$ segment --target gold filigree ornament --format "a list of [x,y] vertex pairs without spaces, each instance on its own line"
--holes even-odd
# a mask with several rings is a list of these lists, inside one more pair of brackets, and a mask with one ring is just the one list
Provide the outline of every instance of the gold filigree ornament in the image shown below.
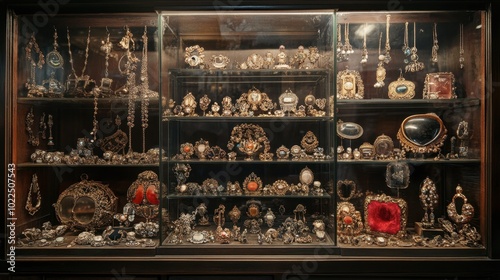
[[279,103],[281,110],[289,115],[296,112],[298,102],[298,98],[296,94],[290,89],[285,90],[279,97]]
[[415,94],[415,85],[412,81],[408,81],[403,78],[402,70],[400,68],[400,75],[397,81],[391,82],[388,87],[388,97],[391,99],[410,99],[414,98]]
[[[468,203],[467,197],[462,193],[463,191],[462,187],[458,184],[456,188],[456,193],[453,197],[452,201],[447,207],[447,213],[449,218],[455,223],[460,225],[468,223],[471,221],[474,215],[474,207]],[[461,210],[459,215],[458,213],[456,200],[457,198],[463,200]]]
[[417,154],[436,153],[440,152],[442,146],[447,136],[447,130],[442,121],[435,113],[428,113],[426,114],[418,114],[407,117],[402,123],[399,130],[398,129],[397,137],[400,141],[402,149]]
[[190,91],[186,96],[185,95],[181,104],[182,110],[187,116],[196,116],[195,110],[197,105],[196,99]]
[[[270,142],[263,128],[258,125],[254,124],[241,124],[234,127],[231,133],[230,139],[227,145],[228,149],[232,151],[235,146],[239,149],[238,150],[247,156],[244,160],[253,160],[254,156],[260,153],[259,158],[262,160],[272,160],[272,153],[269,152],[270,148]],[[262,146],[263,148],[262,153],[261,150]]]
[[199,46],[200,45],[196,45],[192,46],[186,47],[185,52],[185,61],[189,66],[194,67],[198,67],[203,68],[204,66],[204,56],[205,58],[204,52],[204,48]]
[[228,57],[221,54],[217,55],[212,55],[212,56],[210,60],[210,65],[212,69],[225,69],[230,62],[230,60]]
[[108,186],[99,182],[88,180],[87,174],[82,174],[80,182],[71,185],[59,195],[57,202],[53,205],[55,209],[57,219],[63,224],[68,226],[73,229],[94,230],[109,225],[113,222],[113,216],[116,211],[117,202],[117,198],[109,188]]
[[364,99],[364,85],[359,71],[346,69],[347,70],[340,71],[337,75],[337,99]]
[[254,53],[249,56],[248,57],[246,61],[246,65],[248,69],[262,69],[264,65],[264,59],[261,55],[257,54]]
[[453,99],[457,98],[456,91],[454,74],[450,72],[437,72],[435,73],[427,73],[425,79],[424,84],[423,95],[423,99]]
[[313,132],[312,131],[308,131],[304,136],[301,141],[301,146],[305,151],[305,152],[310,154],[314,152],[314,150],[318,147],[319,143],[317,138]]
[[196,141],[194,147],[194,152],[196,156],[200,159],[206,159],[208,152],[210,148],[209,142],[201,138],[199,139],[201,140]]
[[364,227],[360,211],[357,211],[352,203],[345,201],[338,203],[337,208],[337,231],[339,238],[339,242],[346,243],[351,243],[353,237],[357,236],[362,232]]
[[147,170],[139,174],[137,179],[130,186],[127,191],[127,200],[133,204],[136,210],[137,215],[144,218],[149,222],[159,215],[160,192],[164,198],[166,195],[166,185],[158,180],[158,176],[155,172]]
[[289,190],[289,185],[286,181],[282,180],[276,180],[272,185],[270,189],[270,194],[275,195],[282,196],[286,194]]
[[378,136],[374,142],[375,158],[378,159],[388,159],[392,158],[394,150],[394,145],[393,141],[391,137],[384,134]]
[[302,169],[299,175],[299,180],[302,185],[308,186],[314,183],[314,175],[313,171],[306,166],[306,167]]
[[261,179],[253,172],[248,176],[247,176],[243,182],[243,189],[245,194],[260,194],[262,190],[262,186],[263,184]]

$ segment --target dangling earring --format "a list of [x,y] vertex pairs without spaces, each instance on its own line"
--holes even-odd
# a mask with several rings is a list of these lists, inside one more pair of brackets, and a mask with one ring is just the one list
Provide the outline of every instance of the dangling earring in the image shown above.
[[39,145],[40,141],[37,133],[36,137],[35,134],[33,130],[34,119],[33,106],[28,113],[27,113],[25,121],[26,130],[28,133],[28,143],[33,146],[36,147]]
[[49,135],[47,145],[49,146],[53,146],[55,145],[53,139],[52,133],[53,121],[53,116],[49,114],[48,117],[48,122],[47,122],[49,129]]

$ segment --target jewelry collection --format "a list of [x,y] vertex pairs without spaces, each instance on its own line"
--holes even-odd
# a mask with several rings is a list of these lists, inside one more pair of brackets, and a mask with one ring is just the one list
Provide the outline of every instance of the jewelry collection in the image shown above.
[[207,178],[201,184],[196,182],[187,182],[192,169],[190,165],[177,163],[172,169],[174,175],[177,183],[174,191],[179,195],[212,195],[216,196],[225,195],[235,196],[242,195],[265,196],[279,196],[292,195],[315,196],[322,196],[326,192],[322,187],[320,181],[314,180],[314,172],[306,166],[301,170],[298,176],[298,182],[290,183],[283,179],[279,179],[270,184],[264,184],[261,178],[253,172],[246,177],[241,184],[237,181],[227,181],[226,186],[212,178]]
[[[198,117],[198,116],[211,117],[304,117],[308,116],[313,117],[324,117],[326,114],[326,109],[327,102],[326,98],[316,98],[311,94],[307,95],[303,105],[299,105],[299,96],[290,89],[287,89],[279,95],[278,102],[273,101],[267,93],[260,91],[257,87],[252,87],[247,92],[243,92],[233,103],[232,98],[228,96],[223,97],[221,103],[222,107],[216,102],[211,103],[212,99],[205,93],[198,100],[191,91],[185,95],[179,105],[175,105],[176,101],[170,99],[168,103],[168,108],[165,109],[162,115],[164,122],[170,117]],[[352,87],[359,86],[362,97],[363,86],[361,81]],[[313,103],[306,100],[310,97],[314,98]],[[198,106],[201,112],[197,110]],[[327,101],[332,103],[332,100]],[[207,113],[208,107],[210,109]]]
[[210,143],[202,138],[194,143],[186,142],[181,144],[178,154],[172,156],[172,160],[192,160],[193,154],[200,160],[227,160],[232,161],[241,159],[237,152],[245,157],[241,158],[246,161],[258,160],[263,161],[282,160],[303,161],[331,159],[331,155],[325,154],[324,148],[320,147],[318,137],[311,131],[307,131],[302,138],[299,145],[293,145],[290,149],[282,144],[276,151],[276,158],[271,151],[271,144],[264,129],[260,125],[244,123],[235,126],[232,130],[227,146],[227,151],[216,145],[210,145]]
[[[314,220],[309,227],[306,215],[307,210],[305,206],[301,204],[296,205],[295,209],[292,211],[293,215],[286,215],[285,208],[280,205],[280,214],[276,215],[271,208],[261,201],[254,199],[249,199],[241,206],[234,205],[232,209],[228,214],[232,224],[232,227],[226,227],[225,212],[226,207],[222,204],[215,208],[213,218],[215,225],[212,230],[209,229],[199,230],[198,226],[208,226],[208,224],[201,224],[196,222],[197,217],[201,216],[207,218],[206,214],[209,210],[203,202],[196,207],[193,207],[194,211],[186,213],[181,213],[178,219],[172,222],[172,226],[167,235],[165,243],[170,244],[182,244],[186,242],[197,244],[215,243],[224,244],[273,244],[276,242],[284,242],[282,244],[322,242],[327,241],[325,218],[321,215],[311,215]],[[247,219],[243,221],[243,228],[239,226],[239,221],[242,217],[242,213],[246,215]],[[267,225],[267,231],[262,228],[263,224]]]
[[[83,65],[79,76],[76,72],[71,45],[70,29],[66,28],[70,71],[66,83],[59,82],[54,74],[57,69],[63,69],[64,59],[60,52],[57,31],[54,26],[53,48],[45,57],[33,34],[25,49],[31,72],[26,83],[27,97],[93,97],[92,136],[77,139],[75,148],[67,153],[52,150],[54,121],[53,115],[44,113],[39,117],[38,132],[34,132],[35,116],[32,108],[28,111],[25,121],[28,143],[35,148],[41,146],[41,140],[47,140],[47,150],[37,149],[29,156],[34,163],[79,165],[110,164],[154,164],[172,159],[173,188],[177,196],[232,196],[250,199],[238,205],[200,203],[192,206],[175,220],[166,223],[166,244],[204,244],[208,243],[233,244],[304,244],[327,241],[332,227],[336,229],[339,243],[385,247],[426,247],[479,246],[481,237],[475,228],[469,224],[474,217],[474,207],[469,203],[462,187],[458,185],[451,201],[446,207],[447,218],[437,218],[435,213],[440,197],[435,183],[427,177],[420,185],[419,200],[424,212],[421,222],[425,229],[441,228],[445,235],[429,239],[406,231],[408,211],[406,201],[399,197],[399,190],[409,188],[411,169],[405,159],[424,158],[428,154],[438,154],[433,160],[442,159],[441,154],[448,131],[440,117],[432,113],[411,115],[403,120],[397,132],[398,148],[390,136],[381,133],[372,143],[364,142],[357,148],[352,146],[352,141],[363,137],[363,127],[356,123],[339,120],[336,129],[341,142],[336,151],[337,160],[387,160],[385,179],[389,188],[398,190],[398,198],[367,192],[362,210],[357,210],[353,200],[363,196],[354,180],[337,180],[336,191],[339,200],[333,220],[318,213],[308,213],[306,206],[298,204],[287,213],[283,204],[270,205],[266,199],[273,197],[297,196],[326,197],[333,194],[326,188],[333,182],[321,182],[307,165],[293,178],[281,178],[266,182],[254,172],[224,184],[213,178],[207,178],[200,182],[188,181],[193,169],[188,163],[192,161],[306,161],[329,160],[335,155],[335,151],[325,151],[314,132],[306,131],[297,144],[272,149],[271,138],[264,128],[254,123],[240,123],[233,126],[225,149],[202,138],[193,142],[179,142],[179,153],[168,159],[160,148],[146,149],[146,132],[149,120],[150,98],[159,98],[159,93],[150,89],[148,74],[148,39],[146,26],[142,38],[142,58],[135,57],[136,43],[129,28],[125,26],[124,35],[118,45],[124,52],[118,63],[119,72],[126,78],[126,84],[118,90],[113,90],[109,70],[109,60],[115,56],[108,29],[100,48],[105,60],[105,70],[100,86],[85,73],[91,48],[91,27],[87,33]],[[159,234],[160,200],[167,197],[167,188],[153,171],[141,172],[127,191],[127,204],[121,213],[116,212],[117,198],[106,184],[90,180],[86,174],[60,194],[54,206],[57,219],[63,224],[55,228],[47,221],[41,229],[31,228],[24,231],[19,246],[64,246],[69,247],[86,246],[99,247],[123,244],[129,247],[153,247],[158,245],[152,238]],[[169,99],[162,120],[175,117],[324,117],[327,113],[325,107],[329,105],[329,113],[333,116],[333,98],[316,98],[312,93],[296,92],[289,88],[278,94],[269,94],[254,86],[238,96],[217,96],[188,92],[179,100]],[[292,56],[282,44],[275,52],[268,51],[262,56],[252,52],[243,63],[233,62],[239,70],[261,70],[318,69],[324,66],[318,48],[299,46]],[[116,132],[99,140],[99,98],[127,95],[127,117],[114,116]],[[190,69],[225,70],[233,68],[230,58],[224,54],[211,55],[200,45],[185,47],[184,61]],[[448,72],[426,74],[423,92],[423,99],[456,99],[453,73]],[[347,69],[337,72],[336,99],[364,99],[364,85],[360,72]],[[385,43],[382,50],[383,32],[379,33],[378,57],[375,88],[384,88],[387,76],[385,65],[391,62],[390,15],[386,15]],[[413,48],[408,45],[408,25],[406,21],[402,48],[406,72],[418,72],[426,68],[416,52],[417,26],[413,24]],[[469,158],[469,122],[462,121],[458,125],[447,159]],[[395,100],[414,99],[416,83],[405,79],[401,67],[398,79],[388,84],[388,97]],[[337,62],[345,62],[353,58],[354,51],[350,41],[350,23],[337,24]],[[25,208],[32,217],[40,210],[42,199],[37,173],[32,175]],[[137,104],[141,106],[142,152],[133,152],[132,139]],[[360,65],[368,65],[367,24],[364,23]],[[437,26],[434,22],[431,62],[437,64],[439,51]],[[53,70],[49,79],[37,84],[36,72],[46,63]],[[460,24],[459,68],[464,68],[463,24]],[[64,236],[67,229],[83,231],[72,240]],[[85,215],[85,204],[94,204],[94,216]],[[394,214],[389,221],[384,221],[384,210]],[[122,119],[126,119],[128,133],[121,130]],[[146,220],[130,226],[137,215]],[[102,148],[102,158],[93,153],[96,147]],[[120,227],[111,226],[114,220],[119,221]],[[139,80],[135,75],[140,61]],[[103,229],[102,234],[96,234],[96,229]],[[418,133],[424,130],[432,135]]]

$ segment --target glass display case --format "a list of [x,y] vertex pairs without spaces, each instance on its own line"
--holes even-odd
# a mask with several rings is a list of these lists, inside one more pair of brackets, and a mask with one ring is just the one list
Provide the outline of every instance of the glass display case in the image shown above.
[[9,111],[12,116],[12,132],[10,161],[15,170],[15,203],[8,213],[8,218],[16,218],[16,242],[17,256],[42,255],[73,254],[91,255],[100,254],[127,254],[154,255],[157,243],[159,199],[159,115],[157,31],[157,16],[153,13],[138,15],[110,15],[105,17],[86,15],[70,16],[58,15],[42,26],[35,27],[22,19],[27,16],[18,16],[13,29],[14,42],[13,55],[13,80]]
[[485,14],[481,12],[416,12],[388,13],[345,12],[337,14],[337,36],[336,101],[335,105],[337,156],[335,168],[337,195],[337,241],[344,255],[383,254],[385,247],[392,254],[446,256],[485,255],[488,241],[486,163],[486,123],[485,114],[488,102],[485,92],[485,40]]
[[15,174],[15,184],[7,184],[7,218],[16,218],[15,243],[17,256],[113,256],[150,257],[158,263],[173,255],[217,255],[236,256],[266,254],[284,256],[314,256],[319,248],[328,248],[325,260],[334,262],[340,257],[398,257],[485,257],[491,252],[491,188],[491,106],[487,93],[489,47],[486,11],[428,12],[341,12],[333,10],[186,11],[164,10],[155,13],[92,15],[56,15],[42,26],[31,25],[24,15],[13,15],[7,76],[7,175]]
[[234,248],[241,248],[241,254],[260,249],[276,253],[311,252],[318,246],[332,246],[336,244],[332,192],[334,155],[333,151],[334,51],[334,11],[286,11],[280,12],[162,12],[161,85],[163,102],[162,115],[162,143],[166,148],[166,161],[161,170],[167,189],[163,206],[168,214],[169,226],[162,229],[160,252],[192,253],[196,252],[217,253],[227,251],[239,254]]

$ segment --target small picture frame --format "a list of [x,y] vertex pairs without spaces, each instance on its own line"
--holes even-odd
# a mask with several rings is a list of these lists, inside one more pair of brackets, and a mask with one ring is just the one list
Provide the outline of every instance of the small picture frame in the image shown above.
[[425,83],[424,81],[423,99],[453,99],[457,98],[455,91],[455,79],[453,73],[449,72],[439,72],[435,73],[430,73],[426,74]]

